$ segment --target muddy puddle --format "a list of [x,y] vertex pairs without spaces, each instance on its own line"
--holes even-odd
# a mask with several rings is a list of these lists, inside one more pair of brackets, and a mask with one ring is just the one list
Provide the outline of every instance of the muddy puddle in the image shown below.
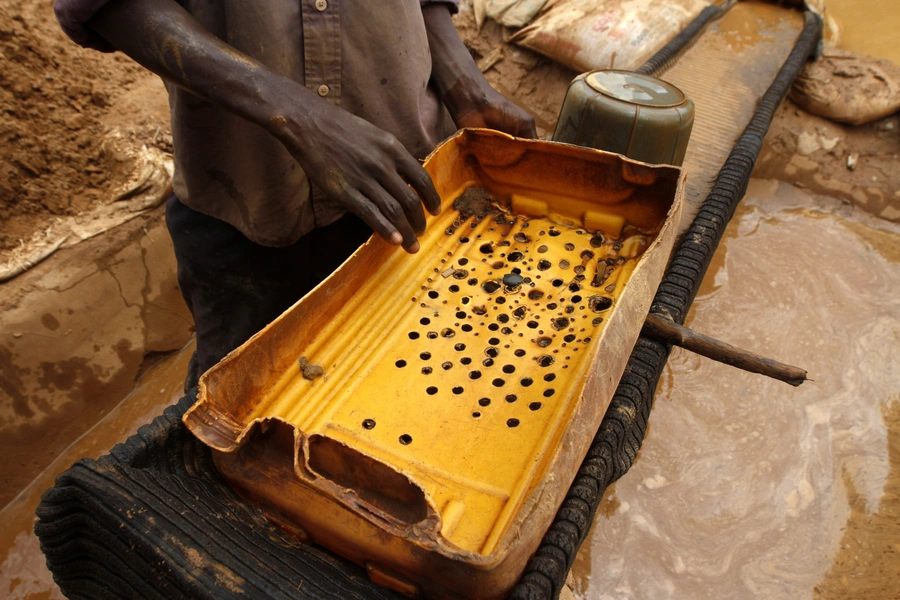
[[0,511],[0,597],[14,600],[63,599],[45,564],[45,560],[33,531],[35,520],[34,512],[44,490],[52,486],[57,475],[82,457],[98,458],[117,443],[123,441],[140,427],[162,413],[163,409],[180,398],[188,361],[194,348],[193,341],[183,349],[169,356],[149,370],[141,379],[132,393],[95,425],[59,455],[55,461],[41,473],[11,502]]
[[840,29],[840,46],[845,49],[875,57],[888,59],[900,66],[900,45],[897,32],[900,28],[900,6],[896,0],[826,0],[827,12],[836,19]]
[[675,349],[661,381],[644,446],[634,467],[606,493],[589,539],[585,543],[573,569],[576,596],[583,599],[640,598],[896,598],[900,584],[900,227],[775,182],[755,180],[725,236],[687,323],[708,334],[807,369],[814,380],[797,389]]

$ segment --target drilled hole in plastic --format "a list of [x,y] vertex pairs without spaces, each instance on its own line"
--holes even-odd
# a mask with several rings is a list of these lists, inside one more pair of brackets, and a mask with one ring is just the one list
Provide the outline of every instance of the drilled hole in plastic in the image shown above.
[[560,317],[551,320],[551,324],[553,328],[559,331],[566,329],[569,325],[569,319],[566,317]]
[[362,421],[362,427],[365,429],[369,430],[373,429],[376,425],[376,424],[375,420],[371,419],[366,419]]
[[426,388],[426,393],[429,395],[434,395],[438,392],[438,388],[435,386],[430,386]]
[[483,366],[488,367],[493,366],[494,362],[492,358],[487,358],[482,361]]
[[477,285],[478,281],[478,279],[476,278],[471,278],[467,280],[467,284],[472,286]]
[[427,325],[430,324],[430,319],[426,317],[424,317],[420,319],[420,323],[423,325]]
[[483,407],[488,407],[486,406],[490,405],[491,401],[490,399],[485,397],[486,398],[483,398],[479,399],[478,404]]
[[449,286],[449,291],[454,293],[459,292],[459,290],[460,288],[455,284]]
[[514,310],[512,314],[514,318],[519,319],[523,319],[527,311],[526,307],[522,306]]
[[[458,395],[462,394],[464,392],[464,388],[461,386],[456,386],[452,388],[452,390],[453,394]],[[545,395],[547,395],[546,393],[545,391]]]
[[552,310],[556,310],[558,307],[559,306],[555,303],[551,303],[547,305],[547,309]]
[[542,403],[540,402],[531,402],[529,405],[529,409],[532,411],[536,411],[540,409],[542,407]]
[[573,342],[576,338],[577,337],[573,334],[569,334],[564,337],[564,341],[569,343]]
[[432,368],[433,367],[427,366],[421,369],[422,374],[428,375],[432,373]]
[[429,331],[428,333],[427,331],[426,337],[429,339],[435,339],[438,337],[438,333],[434,331]]
[[538,338],[537,338],[536,342],[539,347],[544,348],[548,347],[552,342],[552,339],[546,336],[542,336]]
[[513,331],[511,328],[507,327],[503,327],[501,330],[501,333],[505,335],[509,335],[513,333]]
[[499,329],[499,325],[495,323],[492,323],[488,325],[488,329],[492,331],[496,331]]
[[564,270],[568,269],[570,266],[570,262],[564,259],[559,262],[559,267]]
[[599,296],[595,295],[588,298],[588,305],[589,309],[595,312],[599,312],[607,309],[612,306],[612,299],[603,296]]
[[417,331],[413,331],[408,333],[409,340],[410,339],[414,340],[419,339],[420,335]]
[[444,328],[440,333],[441,336],[445,338],[451,338],[455,336],[455,331],[451,328]]
[[523,243],[527,243],[530,241],[530,237],[526,234],[521,232],[519,232],[514,235],[514,239],[516,242]]
[[552,267],[552,263],[545,259],[543,259],[539,261],[537,266],[538,270],[542,271],[546,271],[550,269]]
[[505,314],[506,313],[502,313],[497,316],[497,320],[502,323],[507,323],[510,319],[509,315]]
[[579,295],[575,294],[570,300],[571,302],[576,304],[581,302],[583,298]]
[[[497,357],[499,353],[499,349],[494,347],[490,347],[485,350],[485,354],[490,357],[492,358],[496,358]],[[499,344],[499,339],[498,342]]]
[[502,366],[502,371],[505,373],[510,374],[515,372],[515,366],[510,364],[509,364]]
[[491,294],[497,291],[502,285],[496,281],[490,280],[486,281],[482,284],[482,288],[486,293]]
[[578,292],[582,287],[579,283],[575,282],[572,282],[568,287],[569,290],[574,293],[574,292]]
[[573,251],[575,248],[574,244],[570,243],[566,243],[564,246],[565,250],[569,251]]
[[527,327],[528,327],[532,329],[536,329],[539,325],[540,324],[536,321],[529,321],[526,323]]
[[498,296],[495,300],[497,304],[503,304],[506,302],[506,298],[502,296]]
[[413,441],[411,436],[408,434],[404,434],[399,437],[399,442],[404,445],[408,445]]
[[458,264],[462,266],[464,266],[468,263],[468,259],[464,257],[458,260]]
[[528,294],[529,299],[534,301],[538,300],[544,296],[543,292],[539,290],[531,290]]
[[399,368],[402,368],[406,366],[406,361],[402,359],[400,359],[395,362],[395,366]]
[[603,319],[602,317],[597,317],[592,320],[592,325],[594,326],[598,326],[602,323]]
[[516,351],[515,349],[514,355],[518,357],[522,357],[525,356],[526,352],[525,350],[521,349],[517,349]]
[[538,364],[542,367],[547,367],[553,364],[554,360],[552,356],[547,355],[543,355],[537,359]]
[[554,229],[550,229],[548,233],[551,237],[556,237],[560,235],[562,233],[558,230]]
[[543,392],[543,396],[548,398],[554,395],[555,391],[555,390],[551,388],[552,389],[547,389]]
[[521,260],[524,258],[524,254],[522,252],[516,251],[515,252],[511,252],[507,257],[508,261],[513,262],[517,262]]
[[555,381],[556,375],[553,373],[547,373],[543,378],[544,380],[548,382],[552,382],[554,379]]
[[472,331],[473,327],[469,324],[464,324],[461,326],[461,330],[464,332],[468,332]]
[[481,413],[477,411],[476,411],[472,413],[472,417],[477,419],[481,417]]
[[479,248],[480,252],[484,254],[489,254],[493,253],[493,245],[490,243],[484,243],[486,244],[482,244]]
[[511,418],[507,420],[507,426],[511,428],[516,428],[519,424],[519,420],[514,418]]
[[528,387],[532,385],[533,384],[533,380],[529,377],[524,377],[520,382],[520,384],[524,387]]
[[464,365],[469,365],[472,361],[472,359],[468,357],[464,357],[460,359],[460,363]]
[[471,371],[469,374],[469,378],[475,380],[479,379],[481,376],[481,372],[479,371]]
[[464,244],[469,242],[469,238],[465,236],[459,238],[459,241]]
[[458,351],[462,351],[466,348],[465,344],[461,343],[458,343],[454,345],[454,349]]
[[433,299],[435,299],[439,297],[439,293],[437,291],[433,290],[432,290],[428,292],[428,296]]
[[492,381],[492,385],[496,387],[501,387],[505,384],[505,380],[501,378],[496,378]]
[[423,352],[419,354],[421,360],[430,360],[431,356],[430,352]]

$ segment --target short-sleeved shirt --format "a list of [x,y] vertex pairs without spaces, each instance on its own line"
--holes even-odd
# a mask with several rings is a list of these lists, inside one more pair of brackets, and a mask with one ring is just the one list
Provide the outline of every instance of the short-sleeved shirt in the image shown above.
[[[207,30],[246,55],[251,56],[269,68],[296,81],[348,111],[393,134],[415,158],[422,158],[456,129],[431,84],[431,57],[420,5],[437,2],[456,10],[455,0],[266,0],[259,3],[245,0],[182,0],[178,2]],[[256,243],[269,246],[287,246],[312,229],[332,223],[345,212],[310,184],[309,179],[283,145],[265,129],[166,81],[169,97],[175,156],[174,191],[181,201],[195,210],[231,224]],[[109,51],[114,49],[85,24],[108,0],[56,0],[55,11],[65,32],[83,46]]]

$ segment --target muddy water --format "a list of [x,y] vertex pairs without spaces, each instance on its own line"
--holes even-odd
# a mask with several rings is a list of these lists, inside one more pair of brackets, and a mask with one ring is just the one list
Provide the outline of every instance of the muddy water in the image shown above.
[[900,9],[900,3],[896,0],[827,0],[826,5],[828,13],[834,17],[840,26],[840,46],[851,51],[891,60],[895,64],[900,65]]
[[43,491],[52,486],[56,476],[82,457],[96,458],[103,454],[161,413],[163,409],[181,397],[184,374],[194,346],[192,341],[185,348],[163,360],[144,375],[133,392],[91,429],[57,457],[58,458],[12,501],[0,511],[0,597],[17,600],[59,599],[63,598],[46,567],[39,543],[32,530],[35,522],[34,513]]
[[899,598],[900,591],[900,227],[830,204],[823,204],[784,183],[755,181],[728,231],[690,315],[688,325],[735,344],[806,368],[815,381],[796,388],[675,350],[660,383],[646,441],[634,467],[606,494],[589,540],[584,545],[573,570],[576,595],[585,598]]

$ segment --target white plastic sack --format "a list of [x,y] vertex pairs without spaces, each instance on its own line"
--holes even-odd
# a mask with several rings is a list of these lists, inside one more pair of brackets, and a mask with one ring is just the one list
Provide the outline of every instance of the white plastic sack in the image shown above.
[[547,0],[480,0],[484,5],[484,14],[488,17],[508,27],[515,28],[520,28],[528,24],[547,2]]
[[605,68],[636,69],[683,29],[710,3],[706,0],[549,0],[540,15],[529,25],[518,32],[513,38],[515,42],[551,58],[577,71],[582,72]]

